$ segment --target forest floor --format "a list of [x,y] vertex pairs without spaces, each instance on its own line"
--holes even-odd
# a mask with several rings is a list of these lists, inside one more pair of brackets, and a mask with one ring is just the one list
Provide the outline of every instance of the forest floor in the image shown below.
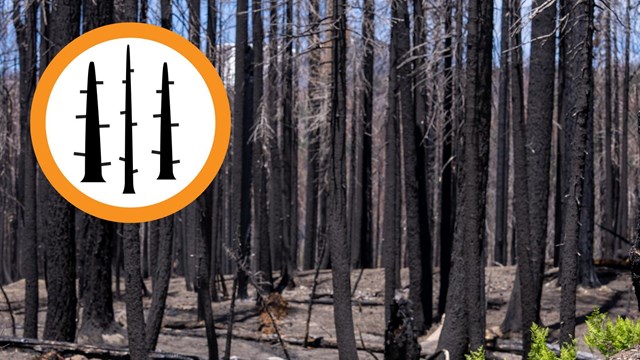
[[[310,335],[314,338],[322,338],[318,347],[305,349],[300,345],[304,337],[309,297],[313,281],[313,271],[299,273],[295,279],[296,287],[291,290],[285,290],[283,296],[287,303],[286,313],[276,323],[292,359],[337,359],[331,300],[331,271],[321,271],[317,293],[320,303],[314,304],[310,327]],[[204,323],[197,321],[196,293],[187,291],[183,278],[172,278],[162,330],[158,346],[159,351],[190,355],[207,358],[207,351]],[[353,311],[356,335],[361,359],[382,359],[384,326],[383,321],[383,269],[366,269],[363,274],[353,298]],[[578,327],[576,331],[580,350],[590,355],[582,337],[586,329],[584,318],[596,307],[612,316],[622,315],[637,318],[639,314],[631,288],[629,271],[600,267],[598,273],[603,285],[597,289],[578,289],[577,306]],[[261,318],[254,300],[237,301],[231,354],[239,359],[256,359],[285,358],[284,353],[273,332],[261,327]],[[518,336],[508,339],[499,333],[499,326],[504,317],[515,273],[515,267],[491,267],[486,269],[487,313],[487,338],[501,337],[495,343],[498,348],[508,349],[518,342]],[[557,284],[557,269],[547,269],[542,302],[542,319],[544,324],[551,328],[551,343],[556,338],[559,327],[559,316],[560,290]],[[17,326],[17,335],[21,336],[24,311],[24,282],[20,281],[4,287],[12,304]],[[213,304],[220,354],[224,351],[230,300]],[[11,336],[11,322],[5,301],[0,296],[0,336]],[[424,355],[434,352],[439,331],[437,324],[428,334],[420,338]],[[0,359],[33,359],[35,354],[6,347],[0,349]],[[46,293],[44,282],[40,282],[39,332],[44,325],[46,310]],[[117,322],[124,326],[126,322],[124,302],[116,299],[114,306]],[[437,304],[439,278],[437,270],[434,275],[434,304]],[[505,351],[495,353],[499,358],[514,359],[520,358]],[[408,285],[408,273],[405,268],[402,272],[403,285]],[[358,277],[359,270],[352,273],[352,285]],[[113,340],[112,346],[123,345],[122,341]],[[150,298],[145,298],[145,309],[150,305]],[[231,289],[231,278],[226,286]]]

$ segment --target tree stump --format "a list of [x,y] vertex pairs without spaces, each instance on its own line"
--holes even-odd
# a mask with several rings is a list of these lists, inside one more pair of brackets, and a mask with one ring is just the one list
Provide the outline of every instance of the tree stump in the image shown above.
[[399,299],[395,298],[391,304],[390,319],[385,332],[385,343],[384,354],[386,360],[416,360],[420,358],[421,348],[417,339],[417,334],[413,325],[413,313],[411,307],[411,302],[401,298]]

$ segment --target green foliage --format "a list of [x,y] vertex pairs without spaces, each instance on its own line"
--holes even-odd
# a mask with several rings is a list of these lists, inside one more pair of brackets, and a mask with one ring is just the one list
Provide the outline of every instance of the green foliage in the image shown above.
[[560,355],[560,360],[575,360],[577,357],[577,343],[576,339],[573,339],[571,343],[571,344],[565,342],[562,346],[561,348]]
[[532,336],[532,342],[531,349],[528,355],[528,359],[547,360],[557,360],[555,353],[548,348],[546,344],[546,340],[548,333],[548,329],[541,327],[534,323],[533,323],[531,328]]
[[575,339],[570,343],[564,343],[561,348],[560,357],[559,357],[551,350],[546,346],[546,341],[548,334],[548,329],[541,327],[534,323],[531,328],[532,336],[532,342],[531,349],[528,355],[528,359],[543,360],[575,360],[577,356],[577,345]]
[[592,351],[595,347],[604,357],[609,357],[617,353],[630,348],[636,345],[640,344],[640,324],[628,319],[618,316],[615,323],[608,319],[606,313],[601,313],[597,308],[592,314],[588,316],[586,321],[587,327],[587,333],[584,337],[586,343]]
[[485,353],[483,348],[481,345],[476,351],[472,351],[470,354],[466,355],[465,354],[465,359],[468,360],[485,360]]

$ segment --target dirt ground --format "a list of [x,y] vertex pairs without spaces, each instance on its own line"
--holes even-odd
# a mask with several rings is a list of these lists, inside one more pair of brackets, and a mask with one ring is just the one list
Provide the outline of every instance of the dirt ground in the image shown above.
[[[317,293],[322,303],[314,305],[310,325],[310,335],[314,338],[321,338],[320,347],[305,349],[299,345],[304,336],[309,296],[313,280],[313,272],[302,272],[295,279],[296,287],[291,290],[284,290],[283,297],[288,303],[286,315],[276,323],[291,359],[337,359],[337,351],[331,347],[335,346],[335,333],[331,302],[331,278],[329,270],[320,274]],[[207,358],[207,351],[204,324],[197,321],[196,294],[186,290],[184,279],[175,277],[171,281],[161,336],[158,345],[159,351],[190,355]],[[631,290],[630,274],[626,271],[600,267],[598,273],[603,285],[595,289],[579,289],[577,299],[578,326],[576,331],[580,350],[584,356],[592,356],[582,338],[586,329],[583,318],[597,307],[613,316],[620,315],[638,319],[636,300]],[[367,269],[363,273],[355,293],[353,311],[356,335],[361,359],[376,359],[369,352],[381,359],[383,343],[383,269]],[[276,359],[285,357],[281,346],[273,334],[265,334],[260,329],[260,318],[253,299],[237,302],[231,354],[239,359]],[[487,321],[488,336],[499,335],[499,326],[504,317],[515,273],[515,267],[492,267],[486,269],[486,288],[488,304]],[[551,343],[556,338],[559,327],[559,312],[560,289],[557,285],[557,269],[548,269],[543,292],[542,309],[542,319],[545,325],[551,328]],[[17,335],[21,336],[24,311],[24,283],[20,281],[4,287],[12,304],[17,326]],[[220,351],[224,350],[230,301],[226,300],[213,305]],[[438,324],[420,339],[424,355],[434,352],[439,332]],[[11,322],[5,301],[0,296],[0,336],[11,336]],[[34,359],[34,353],[22,353],[10,348],[2,348],[0,352],[0,359]],[[39,325],[42,332],[46,311],[46,293],[44,282],[40,283]],[[117,322],[123,327],[126,323],[124,302],[115,299],[114,306]],[[518,336],[508,339],[504,336],[497,341],[498,347],[506,348],[516,340]],[[439,278],[437,268],[434,277],[434,304],[437,305]],[[518,356],[505,352],[496,354],[499,358],[518,359]],[[402,273],[403,286],[408,284],[408,273],[405,268]],[[121,347],[126,341],[110,339],[112,345]],[[358,277],[359,270],[352,273],[352,285]],[[146,308],[151,303],[148,297],[145,301]],[[227,287],[231,288],[231,279],[227,279]],[[601,358],[597,352],[593,358]]]

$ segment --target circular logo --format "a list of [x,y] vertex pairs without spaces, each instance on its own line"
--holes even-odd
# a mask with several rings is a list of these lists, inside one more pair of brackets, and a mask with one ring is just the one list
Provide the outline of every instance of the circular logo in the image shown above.
[[99,28],[82,35],[62,49],[45,70],[35,92],[31,114],[31,133],[34,151],[42,171],[52,185],[64,198],[82,211],[103,219],[120,222],[139,222],[155,220],[177,212],[196,199],[212,181],[222,164],[229,144],[230,128],[229,104],[223,83],[213,66],[199,49],[177,34],[156,26],[137,23],[120,23]]

